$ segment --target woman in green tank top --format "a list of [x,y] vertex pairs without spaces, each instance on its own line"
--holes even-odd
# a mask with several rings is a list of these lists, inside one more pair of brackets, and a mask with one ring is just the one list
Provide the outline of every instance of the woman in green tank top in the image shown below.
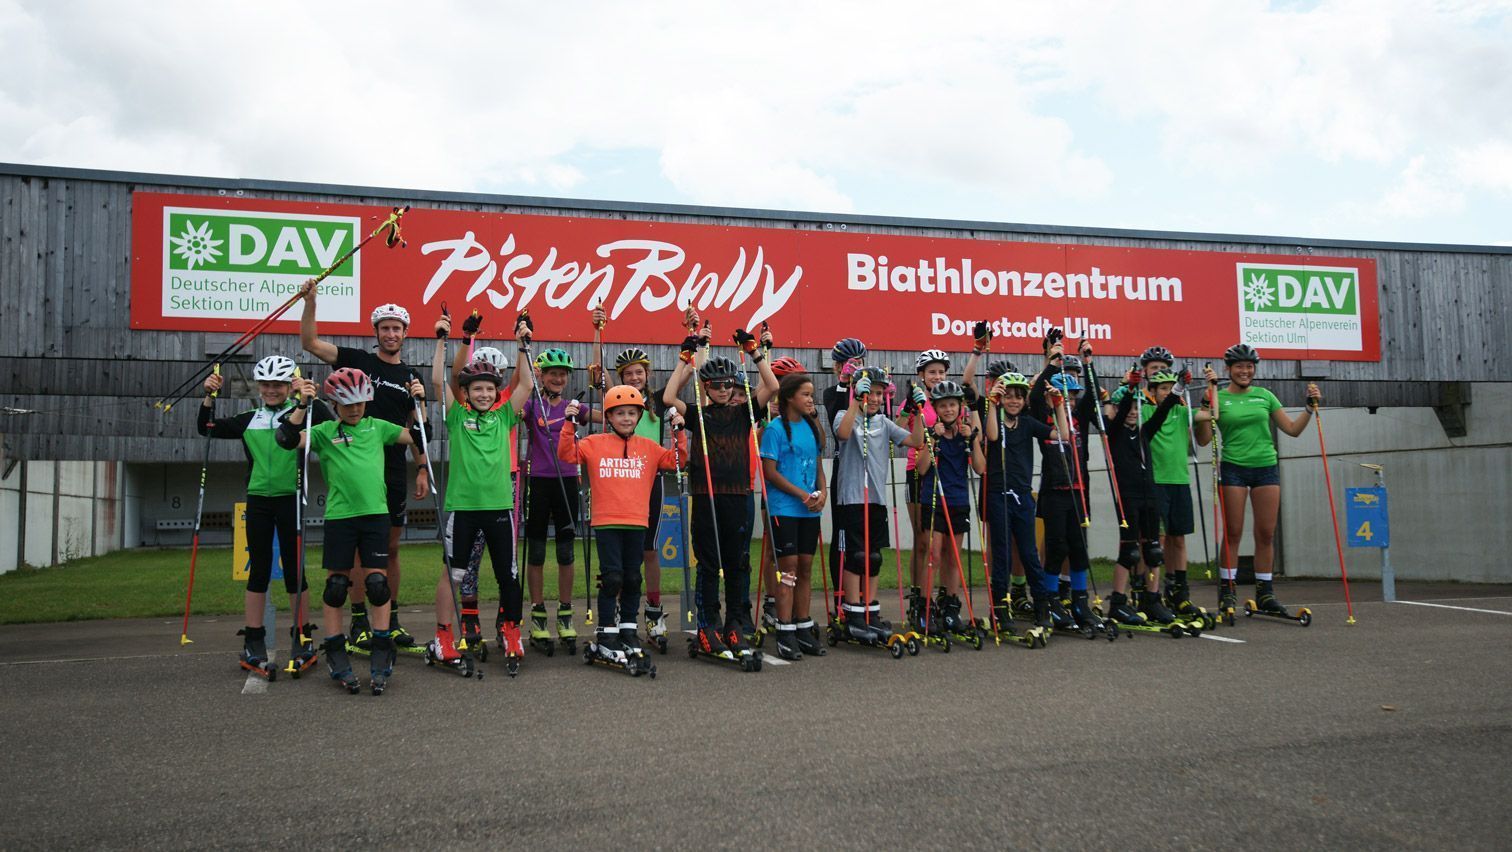
[[[1244,529],[1246,500],[1253,502],[1256,592],[1259,609],[1282,613],[1286,612],[1273,592],[1274,537],[1281,494],[1277,452],[1270,433],[1271,424],[1290,437],[1298,437],[1312,420],[1310,407],[1293,420],[1272,392],[1253,384],[1260,356],[1250,345],[1240,343],[1225,351],[1225,363],[1230,381],[1228,387],[1219,391],[1217,374],[1210,366],[1204,369],[1209,389],[1203,406],[1213,407],[1221,442],[1221,496],[1225,530],[1221,555],[1219,609],[1230,614],[1236,606],[1235,579],[1237,572],[1237,551]],[[1309,406],[1316,406],[1322,397],[1316,384],[1309,383],[1306,393]]]

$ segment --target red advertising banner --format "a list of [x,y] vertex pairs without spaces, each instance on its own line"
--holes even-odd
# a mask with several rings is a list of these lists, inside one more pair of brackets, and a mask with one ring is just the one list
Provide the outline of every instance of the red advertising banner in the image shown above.
[[[520,309],[530,307],[541,340],[591,340],[586,311],[601,301],[609,313],[606,341],[675,344],[685,333],[679,325],[682,308],[691,302],[720,333],[769,321],[780,346],[827,348],[839,337],[858,336],[878,350],[963,349],[974,320],[991,320],[1002,352],[1033,352],[1048,327],[1060,325],[1072,339],[1089,338],[1105,354],[1134,354],[1156,341],[1181,354],[1214,356],[1241,339],[1271,357],[1371,361],[1380,360],[1376,265],[1372,259],[1110,247],[442,210],[417,207],[402,222],[409,248],[388,250],[372,244],[322,284],[318,321],[324,334],[369,334],[368,312],[379,303],[396,302],[427,327],[444,299],[454,314],[474,309],[499,316],[484,327],[502,330]],[[266,314],[375,226],[389,211],[371,206],[152,193],[133,194],[132,328],[239,332]],[[296,334],[298,307],[273,329]]]

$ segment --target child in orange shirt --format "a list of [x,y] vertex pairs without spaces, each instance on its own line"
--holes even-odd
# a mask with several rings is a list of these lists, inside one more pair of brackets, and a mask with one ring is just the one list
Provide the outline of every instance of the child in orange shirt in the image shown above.
[[680,413],[669,411],[666,420],[675,433],[676,451],[635,433],[636,425],[647,409],[641,392],[622,384],[606,392],[602,408],[610,428],[602,433],[577,440],[575,420],[579,403],[575,400],[568,403],[557,455],[563,462],[581,465],[593,495],[592,521],[600,564],[600,581],[597,604],[598,628],[596,640],[585,650],[589,660],[626,667],[630,658],[637,658],[636,667],[651,671],[638,638],[635,619],[640,605],[643,547],[648,521],[646,508],[659,471],[677,471],[679,461],[687,458],[687,438]]

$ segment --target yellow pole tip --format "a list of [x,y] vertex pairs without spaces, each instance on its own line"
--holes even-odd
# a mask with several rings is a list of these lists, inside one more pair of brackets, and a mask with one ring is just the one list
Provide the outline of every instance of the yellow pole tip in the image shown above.
[[1346,624],[1352,626],[1358,622],[1352,616],[1347,618]]
[[182,634],[180,642],[181,646],[191,644],[193,644],[193,640],[188,638],[187,634]]

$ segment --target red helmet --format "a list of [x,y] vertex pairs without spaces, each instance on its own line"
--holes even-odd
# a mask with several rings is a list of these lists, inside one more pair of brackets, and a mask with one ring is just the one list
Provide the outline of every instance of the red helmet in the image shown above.
[[472,361],[460,371],[458,381],[459,385],[465,388],[475,381],[490,381],[497,387],[504,383],[503,378],[498,368],[489,361],[481,358]]
[[328,376],[323,385],[324,394],[341,404],[351,404],[371,401],[374,397],[374,390],[371,381],[363,371],[353,368],[342,368],[334,371]]
[[792,357],[785,356],[776,359],[772,362],[771,367],[774,374],[779,378],[790,374],[799,373],[806,373],[807,371],[802,364]]

